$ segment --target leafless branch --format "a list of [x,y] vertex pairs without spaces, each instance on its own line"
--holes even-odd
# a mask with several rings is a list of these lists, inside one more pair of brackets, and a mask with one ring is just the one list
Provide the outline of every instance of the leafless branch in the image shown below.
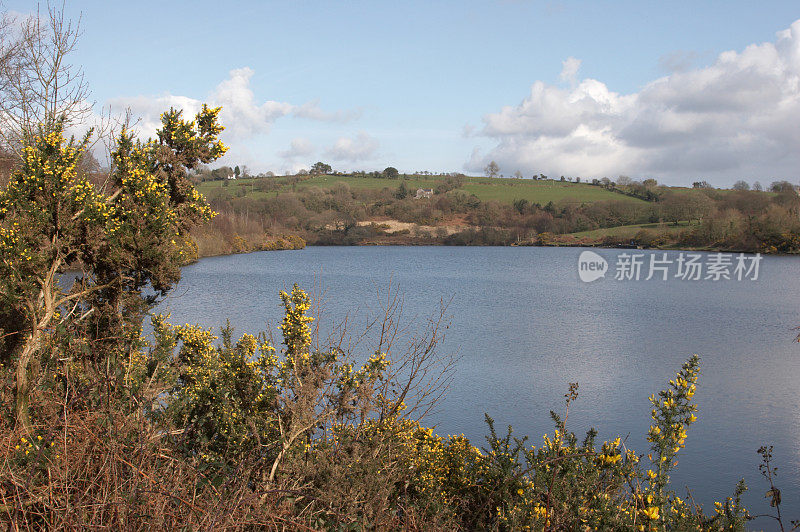
[[[65,16],[64,4],[56,5],[48,3],[44,9],[39,5],[35,14],[24,18],[16,18],[6,13],[0,22],[0,141],[8,152],[19,155],[21,148],[39,133],[48,133],[60,121],[66,129],[84,125],[92,117],[93,102],[89,101],[90,92],[81,67],[68,61],[75,49],[81,34],[81,20],[73,21]],[[108,121],[101,118],[98,124],[91,124],[105,129]]]

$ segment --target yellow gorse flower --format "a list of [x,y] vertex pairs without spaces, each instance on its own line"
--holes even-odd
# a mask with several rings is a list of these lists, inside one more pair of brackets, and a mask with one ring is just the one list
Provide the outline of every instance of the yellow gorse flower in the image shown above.
[[656,506],[652,506],[644,509],[642,512],[644,516],[651,520],[659,520],[659,508]]

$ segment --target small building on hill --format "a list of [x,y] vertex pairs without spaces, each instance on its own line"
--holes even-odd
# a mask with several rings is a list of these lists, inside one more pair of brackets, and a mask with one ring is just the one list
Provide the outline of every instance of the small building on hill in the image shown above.
[[415,199],[429,198],[432,197],[433,193],[433,189],[428,189],[418,188],[417,193],[416,191]]

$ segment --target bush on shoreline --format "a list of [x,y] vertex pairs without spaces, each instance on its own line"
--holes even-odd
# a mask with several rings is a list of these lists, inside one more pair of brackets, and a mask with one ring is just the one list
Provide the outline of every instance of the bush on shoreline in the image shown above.
[[[371,355],[351,353],[315,338],[310,299],[297,285],[290,293],[280,293],[285,311],[280,352],[267,336],[245,334],[235,341],[231,327],[222,328],[220,342],[210,331],[193,325],[172,326],[164,316],[153,317],[154,341],[140,344],[114,364],[92,360],[75,345],[50,340],[37,372],[30,430],[13,423],[13,373],[2,367],[3,412],[0,418],[0,518],[21,526],[54,528],[96,525],[133,529],[177,527],[339,529],[539,530],[610,529],[667,530],[743,530],[749,514],[741,505],[743,482],[709,515],[671,490],[669,475],[697,417],[693,399],[699,375],[699,358],[693,355],[664,390],[650,397],[653,421],[647,437],[652,446],[645,456],[627,448],[620,438],[597,443],[594,429],[581,440],[567,428],[569,409],[578,396],[577,384],[569,385],[563,416],[551,412],[555,430],[537,447],[508,433],[498,434],[489,415],[487,445],[481,450],[463,436],[439,436],[419,422],[419,415],[443,393],[449,364],[435,354],[442,319],[402,350],[381,337]],[[380,330],[397,332],[396,307],[390,306]]]

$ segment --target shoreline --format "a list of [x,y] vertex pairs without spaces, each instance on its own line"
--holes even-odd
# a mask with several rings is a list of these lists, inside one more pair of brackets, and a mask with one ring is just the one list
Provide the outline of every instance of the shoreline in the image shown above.
[[437,242],[394,243],[390,242],[365,242],[356,244],[308,244],[303,248],[269,249],[258,249],[203,255],[194,260],[183,265],[186,266],[197,263],[200,259],[248,254],[259,252],[298,251],[311,247],[325,248],[330,247],[452,247],[528,247],[555,248],[576,248],[622,250],[672,251],[718,253],[736,254],[741,253],[751,255],[759,254],[767,256],[783,256],[787,257],[800,256],[798,253],[788,253],[719,248],[663,246],[662,247],[593,245],[585,243],[557,243],[549,244],[515,243],[504,245],[491,244],[455,245]]

